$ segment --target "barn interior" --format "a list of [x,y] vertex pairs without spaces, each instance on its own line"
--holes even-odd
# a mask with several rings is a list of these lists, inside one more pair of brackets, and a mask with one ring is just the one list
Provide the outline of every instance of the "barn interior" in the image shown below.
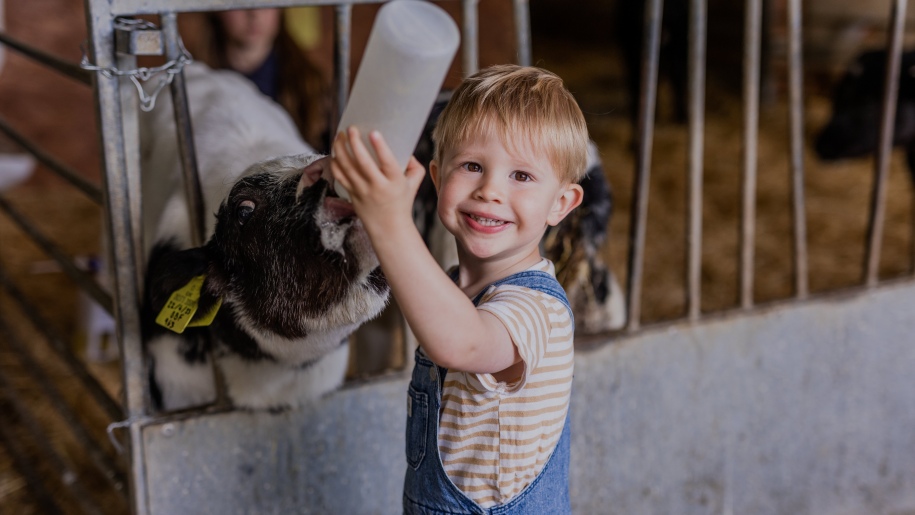
[[[121,470],[120,460],[107,443],[105,413],[89,401],[53,347],[45,343],[40,331],[50,331],[58,344],[71,348],[113,398],[121,394],[120,368],[114,340],[90,350],[86,342],[93,304],[11,216],[0,215],[0,280],[26,295],[44,326],[18,308],[8,291],[0,295],[0,416],[3,440],[18,440],[35,429],[15,413],[15,403],[31,405],[46,443],[66,456],[75,476],[49,481],[43,493],[30,488],[29,474],[53,475],[54,465],[36,461],[31,471],[17,467],[17,452],[0,444],[0,512],[37,515],[48,511],[47,497],[64,499],[62,483],[77,480],[111,513],[127,513],[130,509],[111,484],[126,488],[123,477],[112,479],[96,472],[57,406],[62,403],[97,430],[91,437],[105,446],[102,460]],[[872,156],[831,162],[818,158],[812,143],[832,114],[832,91],[856,54],[887,45],[889,2],[815,1],[804,3],[803,171],[810,298],[828,296],[863,287],[876,164]],[[600,153],[613,195],[613,212],[601,256],[626,286],[637,166],[632,117],[639,103],[627,93],[624,51],[616,21],[622,2],[539,0],[530,3],[532,63],[561,76],[580,104]],[[743,8],[733,1],[708,1],[708,65],[705,101],[701,268],[701,315],[711,318],[740,309],[741,206],[745,117],[742,89]],[[758,132],[754,305],[761,306],[796,300],[788,94],[787,0],[763,1],[763,41]],[[640,322],[647,327],[676,324],[687,315],[688,195],[689,135],[687,122],[677,119],[674,87],[662,68],[652,148]],[[98,184],[103,176],[94,92],[0,45],[0,122],[9,125],[90,182]],[[0,203],[26,218],[87,270],[101,253],[102,210],[28,154],[27,149],[0,131]],[[80,62],[88,38],[84,3],[60,0],[0,1],[0,31],[69,62]],[[881,284],[910,280],[913,269],[913,188],[903,149],[892,150],[886,189],[885,218],[878,273]],[[510,0],[480,2],[480,66],[516,60]],[[333,68],[332,7],[316,7],[305,18],[313,34],[309,50],[331,80]],[[404,362],[395,351],[379,361],[352,364],[352,381],[399,371]],[[377,5],[354,7],[353,65],[356,69]],[[57,401],[29,378],[30,361],[63,393]],[[192,48],[196,14],[179,16],[186,43]],[[579,345],[612,345],[612,334],[581,335]],[[457,61],[445,84],[453,87],[462,75]],[[458,2],[437,2],[459,18]],[[81,513],[78,503],[63,502],[64,513]],[[26,447],[32,457],[42,454],[33,444]]]

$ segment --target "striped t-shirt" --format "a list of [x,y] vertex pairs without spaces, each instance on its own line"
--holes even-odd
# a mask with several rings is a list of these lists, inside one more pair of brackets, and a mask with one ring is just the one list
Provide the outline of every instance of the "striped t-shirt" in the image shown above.
[[[573,324],[567,309],[561,301],[547,294],[520,286],[502,285],[488,287],[477,308],[495,315],[507,328],[524,364],[521,377],[511,383],[498,382],[491,375],[449,371],[444,382],[438,444],[445,471],[454,484],[482,507],[490,507],[507,502],[532,482],[542,470],[559,439],[568,410],[573,372]],[[527,270],[540,270],[555,276],[553,263],[545,259]]]

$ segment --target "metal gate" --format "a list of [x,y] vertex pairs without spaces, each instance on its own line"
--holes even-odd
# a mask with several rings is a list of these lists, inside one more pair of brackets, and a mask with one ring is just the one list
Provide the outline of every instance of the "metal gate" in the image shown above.
[[[28,404],[17,397],[5,374],[0,370],[0,390],[4,406],[32,436],[31,443],[62,474],[55,481],[67,488],[75,506],[85,513],[211,513],[224,513],[228,507],[242,513],[322,512],[334,508],[344,512],[384,512],[399,497],[372,467],[374,462],[400,462],[399,446],[381,443],[398,440],[403,377],[348,389],[339,395],[290,414],[254,414],[214,408],[156,417],[150,414],[138,311],[143,257],[138,252],[140,207],[136,91],[129,75],[118,75],[115,70],[137,70],[137,55],[164,53],[169,63],[179,63],[183,55],[177,28],[177,13],[265,6],[255,1],[193,0],[86,0],[92,70],[53,57],[0,33],[0,43],[93,88],[97,103],[105,170],[101,187],[93,184],[31,142],[0,118],[0,130],[104,209],[114,281],[111,295],[0,195],[0,208],[102,307],[115,316],[122,369],[123,399],[111,397],[12,279],[0,268],[0,284],[106,415],[112,437],[124,453],[118,454],[99,437],[99,428],[87,428],[17,336],[0,315],[0,338],[17,357],[89,455],[97,476],[118,494],[116,503],[102,503],[87,493],[86,476],[50,445]],[[624,332],[601,339],[601,343],[621,340],[650,347],[658,331],[643,331],[641,320],[643,268],[663,0],[646,1],[642,83],[646,85],[640,100],[636,144],[636,172],[628,265],[628,322]],[[696,325],[705,318],[700,312],[701,221],[707,1],[691,0],[689,62],[690,110],[687,311],[681,323],[671,325],[682,338],[694,330],[715,332],[715,325]],[[740,311],[734,314],[778,318],[772,311],[753,309],[757,131],[760,93],[762,0],[746,0],[743,70],[744,134],[740,260]],[[788,0],[788,35],[795,298],[809,301],[803,169],[801,0]],[[864,275],[863,291],[877,287],[888,170],[906,9],[905,0],[894,0],[890,18],[889,55]],[[269,6],[335,5],[335,69],[340,105],[345,105],[350,65],[350,25],[353,5],[375,1],[272,1]],[[182,74],[169,74],[184,161],[188,199],[199,197]],[[1,424],[0,437],[49,513],[66,511],[31,462],[10,426]],[[477,69],[477,0],[462,0],[463,69],[466,74]],[[526,1],[513,1],[520,63],[530,64],[530,41]],[[379,434],[368,438],[338,432],[355,413],[380,427]],[[246,476],[254,486],[248,491],[225,491],[220,499],[207,498],[224,475],[233,486]],[[190,473],[183,459],[191,442],[207,458]],[[614,385],[595,380],[582,388],[587,399],[613,391]],[[594,490],[577,501],[583,510],[605,500]],[[161,28],[131,22],[140,15],[158,15]],[[335,451],[341,464],[328,464],[322,456]],[[316,475],[303,469],[320,468],[321,485],[310,482]],[[878,294],[898,294],[898,285]],[[799,309],[820,310],[807,301]],[[740,318],[730,329],[749,322]],[[367,454],[375,458],[358,463]]]
[[[122,369],[122,400],[115,400],[87,369],[85,364],[15,283],[14,279],[0,269],[0,284],[106,415],[112,446],[105,442],[98,427],[87,427],[27,348],[26,344],[0,318],[0,334],[6,346],[12,350],[88,454],[97,471],[120,496],[115,504],[94,497],[85,483],[86,475],[49,444],[50,438],[1,372],[0,383],[6,406],[34,438],[27,446],[4,424],[0,436],[47,513],[61,512],[71,499],[85,513],[121,512],[148,513],[146,458],[141,428],[155,419],[150,416],[138,311],[144,257],[139,254],[140,229],[139,156],[137,114],[141,101],[148,105],[155,101],[140,86],[140,82],[158,78],[160,87],[169,86],[174,102],[189,208],[198,224],[192,232],[199,243],[202,238],[202,206],[181,65],[189,58],[181,43],[177,23],[178,13],[261,7],[268,7],[259,1],[127,1],[87,0],[85,5],[90,47],[82,63],[67,62],[0,32],[0,42],[15,51],[93,89],[97,102],[104,170],[102,185],[92,184],[0,118],[0,130],[103,209],[113,274],[111,294],[11,204],[0,196],[0,207],[26,235],[45,251],[78,286],[115,319]],[[318,1],[289,0],[270,3],[269,7],[333,6],[335,14],[335,81],[339,107],[347,103],[350,64],[352,11],[356,4],[378,4],[384,0]],[[469,73],[478,68],[477,0],[461,1],[462,29],[462,69]],[[530,62],[530,41],[526,0],[513,0],[519,63]],[[49,482],[68,491],[66,498],[53,496],[25,449],[36,444],[42,457],[60,471],[60,477]],[[164,55],[167,63],[152,69],[138,67],[137,56]],[[137,17],[159,16],[161,28]],[[179,418],[194,418],[193,412]]]

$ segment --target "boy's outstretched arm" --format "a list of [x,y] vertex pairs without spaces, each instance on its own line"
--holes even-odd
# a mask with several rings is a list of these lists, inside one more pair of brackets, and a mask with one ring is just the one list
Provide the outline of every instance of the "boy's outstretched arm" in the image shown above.
[[357,128],[350,128],[334,141],[331,167],[334,177],[349,193],[354,207],[370,238],[389,284],[403,314],[427,355],[440,366],[455,370],[476,373],[498,373],[518,362],[520,358],[507,330],[497,318],[488,312],[477,310],[471,301],[443,271],[428,250],[412,219],[413,200],[425,173],[421,164],[412,157],[405,173],[400,169],[380,134],[374,131],[369,136],[381,165],[376,163],[360,138]]

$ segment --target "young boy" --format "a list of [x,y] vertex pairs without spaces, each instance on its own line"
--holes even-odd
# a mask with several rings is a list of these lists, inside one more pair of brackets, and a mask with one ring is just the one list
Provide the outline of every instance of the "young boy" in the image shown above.
[[443,272],[424,244],[411,218],[412,203],[425,169],[413,158],[403,173],[378,132],[369,135],[380,166],[351,127],[335,141],[331,167],[335,179],[345,187],[373,245],[391,289],[420,346],[408,394],[407,469],[403,501],[405,513],[568,513],[569,407],[573,367],[573,319],[562,288],[555,278],[553,264],[540,256],[539,243],[547,227],[558,223],[583,200],[579,182],[586,168],[587,128],[579,107],[558,76],[538,68],[508,65],[490,67],[466,79],[454,93],[432,134],[436,149],[429,171],[438,193],[438,216],[457,240],[459,265],[450,275]]

